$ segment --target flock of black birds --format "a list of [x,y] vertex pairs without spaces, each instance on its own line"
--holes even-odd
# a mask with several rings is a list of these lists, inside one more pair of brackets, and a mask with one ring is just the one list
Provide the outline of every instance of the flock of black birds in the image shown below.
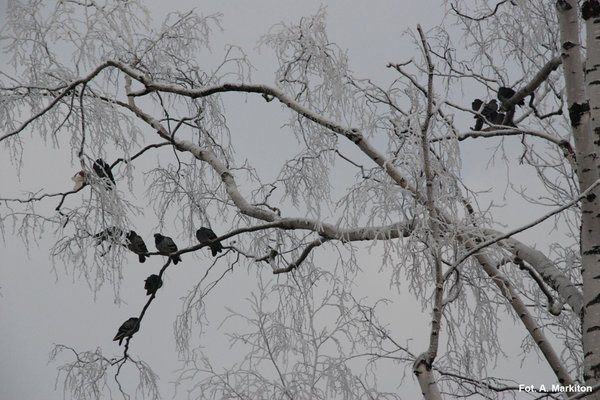
[[[478,98],[472,101],[472,110],[478,113],[480,115],[475,115],[476,123],[473,130],[478,131],[482,129],[485,122],[494,125],[503,125],[514,126],[513,121],[505,121],[507,114],[500,112],[497,101],[494,98],[486,103]],[[503,106],[508,101],[517,93],[513,89],[506,87],[500,87],[497,93],[497,97]],[[524,105],[524,101],[522,98],[516,105],[522,106]]]
[[[178,264],[181,260],[181,256],[170,254],[177,252],[178,248],[172,238],[156,233],[154,235],[156,248],[159,254],[170,257],[174,264]],[[139,256],[139,263],[144,263],[147,257],[149,257],[147,247],[143,239],[135,231],[131,230],[125,236],[125,246],[131,251]],[[213,256],[215,256],[223,251],[223,247],[220,241],[214,241],[218,237],[212,229],[206,227],[202,227],[196,231],[196,238],[202,244],[208,243],[210,249]],[[132,336],[139,330],[139,322],[137,317],[131,317],[122,324],[112,341],[119,341],[120,346],[124,338]],[[106,240],[117,242],[123,237],[123,231],[116,227],[110,227],[94,235],[97,240],[97,245]],[[164,284],[160,276],[152,273],[145,281],[144,289],[146,290],[146,295],[153,295]]]
[[[125,235],[125,245],[129,250],[138,255],[140,263],[144,263],[147,257],[149,257],[147,247],[142,237],[132,230]],[[154,234],[156,248],[160,254],[170,257],[175,265],[181,261],[180,255],[170,255],[178,251],[178,247],[171,238],[158,233]],[[212,229],[206,227],[202,227],[196,231],[196,238],[202,244],[208,243],[211,250],[212,255],[215,256],[223,251],[223,247],[220,241],[214,241],[218,237]],[[131,317],[122,324],[112,341],[119,341],[120,346],[123,339],[127,337],[131,336],[139,330],[139,323],[137,317]],[[93,236],[97,239],[97,245],[106,240],[117,241],[123,236],[123,231],[116,227],[110,227]],[[152,273],[145,281],[144,289],[146,290],[146,295],[153,295],[164,284],[160,276]]]
[[[132,230],[124,234],[123,230],[117,227],[109,227],[93,235],[96,240],[96,246],[105,241],[121,244],[137,255],[140,263],[144,263],[150,255],[147,247],[142,237]],[[156,248],[159,254],[170,257],[175,265],[181,261],[181,256],[171,254],[177,252],[178,248],[171,237],[156,233],[154,235]],[[223,247],[220,241],[214,241],[218,237],[212,229],[206,227],[202,227],[196,231],[196,238],[202,245],[207,243],[214,257],[223,251]],[[100,158],[95,161],[92,168],[107,190],[112,190],[116,183],[109,164]],[[139,318],[131,317],[121,325],[113,340],[122,344],[123,339],[133,336],[139,329]],[[146,295],[153,295],[164,284],[159,275],[151,274],[145,281],[144,289],[146,290]],[[76,183],[74,190],[78,190],[86,184],[86,174],[82,170],[72,178]],[[122,242],[123,236],[126,240]]]
[[[476,123],[473,129],[477,131],[483,128],[484,123],[495,125],[504,125],[515,126],[511,121],[505,121],[507,115],[499,111],[498,103],[495,99],[485,102],[477,98],[472,103],[472,110],[479,114],[474,116]],[[143,264],[148,256],[148,250],[143,238],[131,229],[125,236],[126,242],[125,246],[139,257],[139,262]],[[178,251],[178,247],[170,237],[157,233],[154,235],[156,248],[161,255],[169,256],[175,265],[181,261],[181,257],[177,255],[170,255]],[[217,236],[210,228],[202,227],[196,231],[196,238],[201,244],[208,243],[213,257],[223,251],[223,245],[217,240]],[[108,190],[112,190],[116,183],[110,167],[103,159],[97,159],[93,165],[93,170],[102,181]],[[122,344],[123,339],[133,336],[139,329],[139,318],[131,317],[121,325],[113,340]],[[123,236],[123,231],[115,227],[110,227],[94,235],[98,245],[106,240],[116,241]],[[145,281],[144,289],[146,290],[146,295],[153,295],[164,284],[158,275],[152,274]],[[502,105],[511,99],[516,93],[513,89],[506,87],[499,87],[497,97]],[[76,188],[83,186],[85,175],[81,170],[73,179],[76,183]],[[516,105],[523,106],[524,102],[522,98]]]

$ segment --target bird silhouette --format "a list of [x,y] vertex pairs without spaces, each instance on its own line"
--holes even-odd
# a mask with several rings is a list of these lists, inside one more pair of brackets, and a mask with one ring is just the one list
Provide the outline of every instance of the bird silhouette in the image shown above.
[[[498,89],[497,96],[498,100],[503,104],[510,100],[516,93],[512,88],[505,87],[501,87]],[[517,104],[521,106],[524,106],[524,99],[521,99]]]
[[503,113],[494,113],[496,114],[492,115],[492,119],[491,122],[496,125],[502,125],[504,121],[506,115]]
[[119,347],[122,343],[123,339],[133,336],[139,329],[138,317],[131,317],[120,326],[117,333],[113,339],[113,341],[119,341]]
[[144,254],[149,252],[148,251],[147,247],[141,236],[139,236],[136,232],[132,230],[126,235],[127,243],[127,248],[134,253],[138,254],[139,262],[144,263],[147,256]]
[[[480,113],[481,113],[484,103],[481,99],[474,99],[471,106],[473,111]],[[474,126],[473,130],[477,131],[481,130],[483,126],[484,120],[481,116],[475,114],[474,118],[476,121],[475,128]]]
[[483,101],[480,99],[474,99],[472,103],[472,110],[478,112],[480,111],[483,104]]
[[[177,251],[178,247],[170,237],[167,237],[157,233],[158,234],[154,234],[155,241],[155,245],[160,254],[170,256],[170,254]],[[175,266],[182,259],[178,255],[171,257]]]
[[[200,227],[196,232],[196,237],[199,242],[203,244],[210,242],[217,238],[217,236],[213,230],[209,228],[205,227]],[[215,256],[219,253],[223,251],[223,245],[219,242],[214,242],[209,245],[213,256]]]
[[93,169],[96,174],[104,183],[106,188],[110,190],[116,183],[113,174],[112,174],[110,165],[106,163],[103,159],[100,158],[95,161],[93,165]]
[[146,278],[145,282],[144,289],[146,289],[146,294],[149,295],[156,293],[157,290],[161,287],[162,287],[163,283],[159,276],[155,274],[153,274]]
[[488,119],[488,121],[491,121],[498,110],[498,105],[496,101],[497,100],[492,99],[484,106],[482,111],[481,112],[482,115]]

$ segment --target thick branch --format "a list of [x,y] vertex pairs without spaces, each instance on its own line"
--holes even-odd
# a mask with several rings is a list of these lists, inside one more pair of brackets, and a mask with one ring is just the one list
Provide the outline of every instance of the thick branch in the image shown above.
[[493,237],[474,247],[464,254],[457,260],[452,268],[446,272],[446,278],[452,273],[455,268],[472,255],[483,249],[499,242],[500,240],[505,239],[539,224],[549,218],[569,208],[584,198],[594,190],[600,183],[600,179],[599,179],[591,185],[588,189],[571,201],[538,218],[531,222],[513,230],[495,237]]
[[[433,115],[433,79],[434,67],[431,61],[428,44],[419,24],[417,28],[420,37],[428,68],[427,108],[424,125],[421,128],[421,149],[423,160],[423,169],[425,173],[426,185],[426,204],[428,215],[428,222],[433,236],[433,240],[429,247],[433,258],[435,278],[435,289],[433,299],[433,308],[429,344],[426,354],[426,363],[429,370],[437,355],[441,325],[443,293],[443,282],[441,256],[439,244],[440,234],[440,230],[434,196],[433,185],[434,187],[434,177],[430,160],[428,134],[430,122]],[[428,385],[432,385],[435,383],[433,374],[429,372]],[[438,388],[434,389],[430,388],[429,391],[436,392]],[[429,400],[431,397],[425,397]]]
[[[584,66],[580,36],[578,0],[558,0],[556,3],[559,25],[565,84],[570,119],[576,152],[578,181],[580,190],[588,190],[598,179],[597,158],[594,134],[591,128],[590,105],[585,91]],[[600,285],[598,281],[598,265],[600,265],[600,213],[600,192],[596,190],[582,202],[581,231],[582,278],[583,282],[583,299],[584,305],[582,330],[583,334],[584,364],[583,376],[587,384],[594,385],[600,383],[600,301]],[[600,398],[597,394],[596,399]]]
[[462,141],[471,138],[489,138],[503,136],[520,136],[524,135],[537,137],[546,140],[555,144],[561,146],[564,141],[545,133],[526,129],[510,128],[508,129],[497,129],[474,131],[470,131],[454,136],[449,135],[445,136],[432,138],[430,142],[436,142],[444,140],[455,139]]
[[513,108],[526,97],[534,93],[537,88],[544,82],[545,82],[549,75],[554,71],[562,64],[562,60],[560,56],[557,56],[547,62],[536,74],[529,82],[529,83],[520,89],[507,101],[503,102],[502,108],[507,109],[511,109]]
[[[490,258],[484,253],[480,252],[475,254],[475,257],[483,269],[498,287],[503,295],[509,302],[531,337],[541,351],[549,365],[555,374],[561,385],[568,385],[574,383],[569,374],[565,366],[546,337],[544,332],[521,299],[518,292],[513,287],[509,280],[497,269]],[[467,248],[474,247],[474,243],[467,241],[465,244]]]
[[418,192],[415,187],[410,186],[399,171],[374,147],[356,130],[336,123],[314,112],[292,99],[276,88],[259,84],[238,84],[226,83],[201,89],[189,89],[177,86],[164,84],[150,81],[141,73],[124,64],[113,61],[108,62],[145,85],[146,89],[142,91],[129,94],[133,96],[142,96],[155,91],[167,92],[193,98],[205,97],[216,93],[237,92],[257,93],[274,97],[297,113],[322,126],[349,139],[361,149],[365,154],[379,165],[398,185],[410,191],[415,195],[419,196]]
[[[563,302],[567,304],[580,316],[583,309],[583,299],[582,294],[578,288],[563,274],[557,266],[540,251],[530,247],[511,237],[501,240],[498,244],[508,250],[515,256],[523,260],[533,267],[538,274],[543,278],[544,282],[557,292]],[[503,233],[492,230],[486,230],[485,233],[492,236],[501,236]]]
[[[265,94],[276,98],[291,109],[311,120],[350,140],[380,167],[400,186],[410,191],[420,204],[426,204],[426,199],[414,187],[410,186],[398,170],[356,130],[348,128],[333,122],[308,109],[285,95],[280,90],[264,85],[240,84],[224,84],[201,89],[187,89],[175,86],[152,82],[141,73],[121,63],[110,61],[110,63],[146,86],[145,91],[129,94],[133,96],[141,96],[157,90],[194,98],[202,97],[217,93],[232,92],[244,92]],[[232,175],[223,163],[211,153],[188,141],[172,137],[156,119],[144,113],[136,107],[119,102],[119,104],[129,108],[143,120],[149,124],[164,138],[172,141],[178,150],[191,152],[197,159],[207,162],[219,173],[226,186],[227,192],[241,212],[252,217],[274,223],[280,218],[277,214],[249,205],[240,193]],[[561,362],[522,302],[506,281],[496,278],[498,272],[491,261],[485,254],[480,253],[475,256],[486,272],[492,277],[523,322],[555,372],[561,383],[568,383],[572,381]],[[304,219],[295,219],[298,227],[302,226],[319,232],[327,230],[327,225]],[[441,221],[450,224],[454,219],[439,209]],[[468,238],[463,237],[461,240],[468,250],[472,250],[476,245]]]

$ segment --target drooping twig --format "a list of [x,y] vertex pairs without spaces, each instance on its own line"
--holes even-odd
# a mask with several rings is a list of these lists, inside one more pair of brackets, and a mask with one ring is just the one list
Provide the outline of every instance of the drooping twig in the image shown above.
[[278,274],[290,272],[298,267],[308,256],[313,249],[321,245],[329,240],[325,238],[319,238],[308,244],[299,257],[294,261],[284,268],[274,269],[272,274]]
[[503,0],[498,3],[497,3],[492,12],[488,14],[481,17],[472,17],[464,14],[458,11],[458,10],[453,3],[450,4],[452,9],[458,16],[474,21],[482,21],[491,17],[495,15],[501,5],[508,2],[513,5],[515,5],[513,1],[514,0]]

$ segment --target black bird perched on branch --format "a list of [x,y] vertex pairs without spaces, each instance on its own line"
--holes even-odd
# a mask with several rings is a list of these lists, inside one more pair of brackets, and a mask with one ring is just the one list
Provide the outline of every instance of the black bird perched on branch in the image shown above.
[[471,108],[475,111],[479,112],[480,109],[481,111],[481,106],[483,105],[483,101],[480,100],[482,99],[475,99],[471,104]]
[[[167,237],[160,234],[154,234],[155,240],[155,245],[160,254],[169,256],[171,252],[172,253],[177,251],[178,249],[177,245],[173,241],[170,237]],[[173,263],[176,265],[182,259],[178,255],[172,257]]]
[[110,190],[116,183],[113,175],[111,171],[111,167],[103,160],[100,158],[94,162],[93,167],[94,171],[97,175],[105,184],[106,188]]
[[474,99],[472,103],[472,110],[478,112],[479,112],[483,104],[483,101],[480,99]]
[[[472,103],[472,109],[475,111],[480,113],[489,123],[497,124],[499,119],[498,109],[498,105],[496,100],[491,100],[487,103],[485,103],[480,99],[475,99]],[[484,119],[477,115],[473,117],[476,119],[476,124],[474,128],[477,131],[482,129],[484,121]],[[503,116],[501,121],[505,118]]]
[[[480,112],[484,103],[481,99],[474,99],[472,103],[472,110],[476,112]],[[474,126],[473,130],[478,131],[483,127],[483,120],[480,116],[476,115],[474,117],[476,120],[475,128]]]
[[[211,228],[202,227],[196,231],[196,235],[197,239],[200,243],[207,243],[217,239],[217,235],[215,233]],[[216,254],[223,251],[223,245],[219,242],[214,242],[209,245],[212,252],[212,256],[216,256]]]
[[146,294],[149,295],[156,293],[157,290],[161,287],[162,287],[163,283],[159,276],[155,274],[153,274],[146,278],[145,281],[144,289],[146,289]]
[[131,317],[120,326],[116,335],[113,339],[113,341],[119,341],[119,347],[122,343],[123,339],[130,337],[139,330],[139,325],[137,317]]
[[[504,87],[500,87],[497,93],[497,97],[500,101],[503,104],[512,98],[516,93],[512,88]],[[521,99],[517,104],[521,106],[524,106],[524,99]]]
[[492,118],[491,122],[496,125],[500,125],[503,124],[504,120],[506,115],[503,113],[495,113],[492,117]]
[[128,233],[126,237],[127,241],[127,248],[134,253],[138,254],[139,260],[140,263],[144,263],[147,256],[144,254],[149,252],[146,245],[142,238],[133,230]]
[[482,115],[489,121],[493,120],[494,117],[498,110],[498,105],[496,101],[497,100],[490,100],[483,108],[481,112]]

